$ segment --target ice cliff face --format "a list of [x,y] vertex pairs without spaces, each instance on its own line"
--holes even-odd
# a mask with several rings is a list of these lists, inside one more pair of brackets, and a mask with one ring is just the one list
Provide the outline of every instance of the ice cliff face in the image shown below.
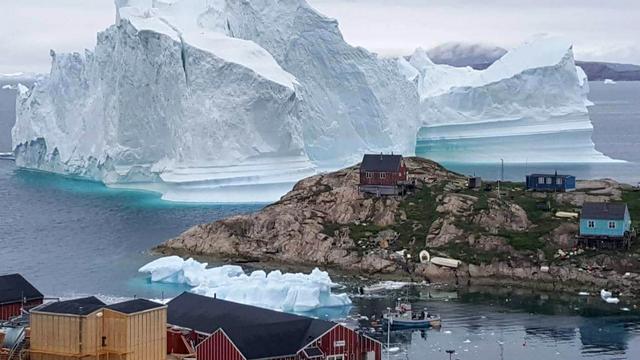
[[[543,37],[535,39],[509,52],[487,69],[480,71],[469,68],[458,68],[445,65],[434,65],[420,48],[415,52],[408,63],[402,62],[405,68],[414,69],[413,77],[421,97],[420,118],[423,125],[419,132],[416,150],[417,154],[427,154],[436,161],[463,162],[497,162],[500,158],[513,162],[594,162],[611,160],[595,150],[591,140],[592,126],[585,107],[591,103],[587,100],[588,86],[586,76],[580,68],[575,66],[571,44],[563,39]],[[410,70],[405,70],[406,76],[411,76]]]
[[[316,171],[317,167],[338,167],[358,159],[364,151],[392,151],[412,155],[418,139],[418,150],[435,159],[455,159],[471,147],[492,158],[502,149],[481,147],[483,141],[506,136],[544,133],[566,134],[594,159],[601,159],[590,141],[590,126],[584,105],[587,84],[574,66],[570,44],[544,39],[508,54],[484,72],[433,64],[422,50],[417,51],[409,61],[380,58],[364,49],[352,47],[343,40],[336,21],[322,16],[302,0],[117,0],[116,24],[99,34],[95,50],[79,54],[53,54],[50,76],[19,96],[17,120],[12,136],[17,165],[97,180],[113,186],[137,187],[162,191],[164,199],[182,201],[272,201],[288,190],[293,182]],[[475,139],[477,145],[450,145],[459,140]],[[563,118],[559,122],[548,115]]]

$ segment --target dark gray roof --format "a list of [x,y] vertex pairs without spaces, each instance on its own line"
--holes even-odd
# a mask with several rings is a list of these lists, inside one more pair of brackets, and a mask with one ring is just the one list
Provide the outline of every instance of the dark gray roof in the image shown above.
[[615,203],[593,202],[584,202],[582,209],[582,218],[589,219],[614,220],[620,220],[624,219],[627,207],[626,203]]
[[136,299],[127,301],[110,305],[106,307],[106,308],[126,314],[131,314],[153,309],[158,308],[164,307],[165,305],[144,299]]
[[535,173],[528,176],[535,177],[562,177],[564,178],[569,177],[573,177],[573,175],[560,174],[550,173],[545,174],[539,173]]
[[0,276],[0,304],[3,304],[21,302],[24,298],[28,301],[32,300],[43,299],[44,297],[42,293],[41,293],[20,274],[9,274],[7,275]]
[[276,357],[295,354],[308,344],[322,335],[336,325],[336,323],[261,308],[203,296],[185,292],[168,303],[168,323],[174,325],[210,334],[219,329],[223,330],[244,356],[248,359],[258,359]]
[[361,164],[360,169],[365,171],[380,172],[392,172],[399,171],[402,161],[402,155],[370,154],[365,154]]
[[99,309],[105,307],[105,303],[104,303],[95,297],[91,296],[91,297],[82,298],[63,301],[49,303],[36,309],[36,311],[49,313],[60,314],[79,315],[81,316],[88,315]]

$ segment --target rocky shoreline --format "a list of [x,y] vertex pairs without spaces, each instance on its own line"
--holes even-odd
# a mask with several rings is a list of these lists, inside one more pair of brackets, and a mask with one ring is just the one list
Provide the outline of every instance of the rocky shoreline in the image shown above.
[[[155,250],[165,254],[203,255],[249,262],[263,261],[277,263],[333,268],[374,277],[390,276],[465,286],[469,285],[506,284],[561,291],[581,290],[595,292],[605,287],[627,297],[640,297],[640,255],[635,248],[627,252],[574,251],[573,245],[578,221],[553,217],[554,210],[577,211],[584,201],[611,201],[628,200],[629,189],[611,180],[579,182],[578,190],[571,193],[544,194],[524,192],[521,184],[504,183],[500,191],[467,190],[465,177],[446,170],[437,163],[417,158],[407,158],[406,163],[412,178],[416,179],[416,188],[406,196],[376,197],[360,193],[357,188],[358,174],[356,166],[330,173],[313,176],[302,180],[279,201],[253,214],[236,216],[210,223],[195,226],[181,235],[158,246]],[[420,250],[427,250],[433,254],[460,259],[463,265],[455,269],[417,261]],[[549,209],[541,210],[539,204],[548,204]]]

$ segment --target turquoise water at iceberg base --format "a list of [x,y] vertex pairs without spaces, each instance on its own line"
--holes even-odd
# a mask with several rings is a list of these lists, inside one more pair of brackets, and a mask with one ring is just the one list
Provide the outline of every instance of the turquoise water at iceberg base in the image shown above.
[[[64,298],[95,294],[112,301],[130,297],[168,298],[189,289],[183,285],[151,283],[146,276],[138,273],[136,269],[157,257],[148,250],[159,243],[179,234],[191,226],[232,215],[258,211],[264,204],[204,205],[177,204],[161,201],[157,194],[106,188],[101,184],[17,169],[13,162],[0,160],[0,273],[21,272],[47,295]],[[419,286],[375,296],[361,297],[356,293],[363,280],[350,274],[332,273],[332,279],[347,286],[336,291],[350,293],[353,307],[317,310],[311,315],[358,324],[376,338],[386,342],[386,337],[376,325],[375,319],[400,296],[409,298],[416,308],[428,307],[431,312],[440,314],[444,320],[442,330],[393,332],[390,341],[399,350],[391,354],[391,359],[449,359],[446,350],[455,350],[457,359],[640,359],[640,314],[635,303],[606,304],[595,295],[559,294],[503,287],[452,289]],[[602,119],[622,123],[635,130],[611,134],[612,129],[594,118],[594,140],[600,151],[629,161],[635,156],[625,143],[637,141],[640,122],[634,122],[633,108],[617,100],[619,96],[596,105]],[[506,176],[520,178],[523,164],[506,166]],[[245,269],[274,268],[265,264],[250,264]],[[488,174],[499,174],[499,166],[487,166]],[[465,165],[464,172],[481,171],[478,166]],[[605,96],[619,91],[614,87],[602,89]],[[637,88],[622,83],[624,94]],[[282,268],[286,271],[309,271],[309,268]],[[570,168],[558,168],[558,171],[575,171]],[[209,260],[212,265],[219,265],[221,261]],[[624,119],[615,113],[626,112]]]

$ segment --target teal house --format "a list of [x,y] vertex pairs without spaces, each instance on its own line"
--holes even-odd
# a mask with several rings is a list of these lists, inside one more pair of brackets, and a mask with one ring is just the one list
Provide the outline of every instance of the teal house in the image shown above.
[[585,202],[583,205],[580,220],[580,236],[585,237],[619,238],[628,237],[631,233],[631,220],[629,211],[627,205],[623,203]]

